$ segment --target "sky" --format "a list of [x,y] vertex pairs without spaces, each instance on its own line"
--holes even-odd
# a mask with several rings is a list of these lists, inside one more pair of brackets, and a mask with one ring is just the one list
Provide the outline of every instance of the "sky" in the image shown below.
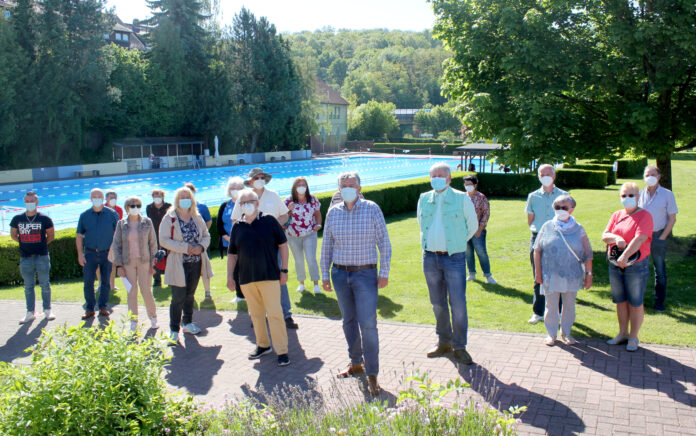
[[[219,0],[221,11],[218,21],[223,25],[231,24],[233,18],[243,6],[250,10],[257,18],[264,16],[274,25],[279,32],[297,32],[305,30],[312,31],[326,27],[332,27],[336,29],[367,29],[384,28],[392,30],[410,30],[419,31],[432,28],[434,21],[434,16],[430,4],[423,0]],[[145,0],[107,0],[108,8],[114,7],[117,15],[125,22],[132,22],[133,18],[144,19],[150,15]]]

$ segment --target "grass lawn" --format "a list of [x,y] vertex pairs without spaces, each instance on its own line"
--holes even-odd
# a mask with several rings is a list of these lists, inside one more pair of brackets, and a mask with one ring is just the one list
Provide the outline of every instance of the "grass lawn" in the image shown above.
[[[491,219],[489,223],[487,240],[492,272],[499,285],[482,284],[482,274],[477,264],[479,281],[467,285],[469,325],[476,328],[541,333],[545,332],[543,322],[531,327],[526,321],[531,315],[532,288],[533,280],[528,256],[529,232],[524,211],[525,199],[491,199]],[[643,342],[696,347],[696,229],[696,153],[681,153],[672,161],[675,190],[679,211],[674,237],[669,243],[667,311],[661,315],[652,311],[653,295],[651,277],[645,299],[647,311],[640,337]],[[573,216],[586,228],[595,254],[594,287],[579,293],[573,335],[577,337],[613,337],[618,331],[614,305],[611,301],[607,269],[601,234],[612,212],[621,208],[617,190],[625,180],[618,180],[619,185],[610,186],[603,190],[571,190],[578,204]],[[434,320],[421,267],[421,252],[415,213],[389,217],[388,228],[393,248],[393,254],[389,286],[381,291],[378,302],[379,319],[414,323],[433,324]],[[294,312],[340,318],[340,313],[334,294],[315,295],[308,293],[299,294],[294,291],[297,284],[291,255],[289,288]],[[197,294],[197,302],[202,309],[236,309],[228,302],[233,295],[225,287],[225,262],[213,253],[213,267],[216,274],[212,281],[213,300],[203,300],[202,283]],[[56,301],[82,302],[82,282],[75,281],[53,283],[53,296]],[[22,287],[6,287],[0,289],[0,299],[24,299]],[[165,288],[155,290],[157,305],[168,305],[170,292]],[[125,304],[125,290],[117,290],[111,298],[112,303]],[[246,310],[243,302],[237,309]],[[636,180],[642,188],[642,180]]]

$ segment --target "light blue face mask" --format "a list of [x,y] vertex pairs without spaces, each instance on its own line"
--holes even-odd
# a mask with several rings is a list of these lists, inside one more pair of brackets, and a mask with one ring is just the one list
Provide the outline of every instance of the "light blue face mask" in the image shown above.
[[439,177],[435,177],[431,178],[431,185],[434,190],[439,191],[444,190],[447,186],[447,182],[445,178]]
[[624,207],[628,209],[632,209],[636,207],[637,203],[637,199],[634,197],[623,197],[622,199],[621,197],[621,202]]
[[28,203],[24,203],[25,207],[27,211],[32,212],[36,210],[36,203],[32,202]]
[[187,210],[191,207],[192,203],[191,199],[180,199],[179,201],[179,205],[181,209]]
[[342,198],[345,202],[350,203],[354,201],[357,197],[357,189],[355,188],[349,187],[345,187],[340,190]]

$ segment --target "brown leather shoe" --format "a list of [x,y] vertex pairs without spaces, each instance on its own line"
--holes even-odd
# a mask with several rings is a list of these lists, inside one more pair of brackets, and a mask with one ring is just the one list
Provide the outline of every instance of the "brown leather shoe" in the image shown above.
[[99,315],[104,317],[108,317],[110,316],[110,312],[108,310],[104,309],[100,309],[99,311]]
[[427,356],[429,358],[435,358],[444,356],[447,352],[451,351],[452,349],[451,345],[447,344],[448,345],[441,345],[439,344],[434,347],[429,350],[428,349]]
[[381,390],[377,380],[377,376],[373,375],[369,375],[368,378],[368,388],[369,392],[372,396],[376,396],[380,394]]
[[81,318],[82,320],[86,320],[91,318],[94,317],[95,313],[94,311],[86,311],[84,315]]
[[346,369],[339,373],[337,375],[338,378],[346,378],[353,377],[360,373],[364,373],[364,369],[362,364],[355,365],[351,364],[349,364],[346,368]]

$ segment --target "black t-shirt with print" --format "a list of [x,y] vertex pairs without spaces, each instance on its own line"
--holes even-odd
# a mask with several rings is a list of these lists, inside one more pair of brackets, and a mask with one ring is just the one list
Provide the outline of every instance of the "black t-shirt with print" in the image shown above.
[[20,252],[21,257],[28,257],[34,255],[48,255],[48,247],[46,233],[47,229],[53,228],[53,221],[47,216],[37,211],[36,215],[29,217],[24,213],[14,216],[11,221],[10,227],[18,229]]
[[286,235],[279,223],[273,216],[261,214],[250,224],[243,221],[237,222],[232,228],[228,253],[238,255],[239,284],[242,285],[254,282],[265,281],[277,281],[280,277],[280,270],[278,262],[278,246],[287,242]]

